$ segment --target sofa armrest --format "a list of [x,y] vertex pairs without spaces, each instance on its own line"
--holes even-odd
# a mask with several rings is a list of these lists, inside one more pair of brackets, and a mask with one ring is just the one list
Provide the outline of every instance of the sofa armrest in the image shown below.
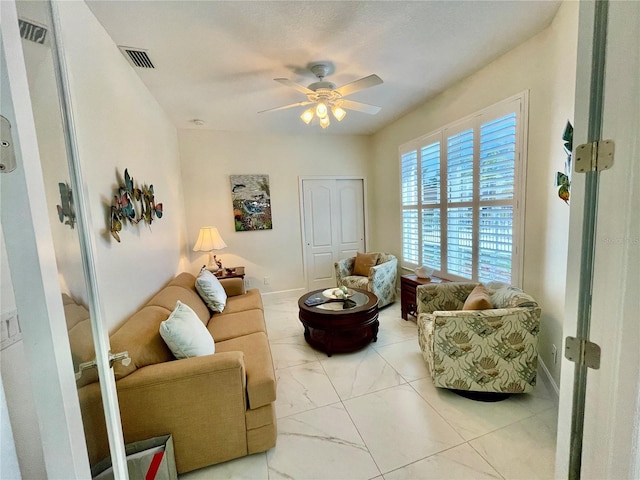
[[[221,352],[213,355],[194,357],[155,364],[144,367],[121,379],[117,383],[118,389],[144,388],[162,383],[171,383],[177,380],[186,381],[195,377],[204,375],[213,377],[236,369],[245,379],[244,353],[240,352]],[[243,380],[242,388],[246,387],[246,381]]]
[[391,255],[387,255],[388,260],[375,266],[370,269],[368,280],[368,290],[374,293],[378,298],[378,306],[381,307],[389,304],[395,301],[396,297],[397,284],[397,259]]
[[[126,377],[116,382],[124,437],[127,443],[167,434],[173,434],[178,471],[182,472],[208,465],[213,460],[221,461],[214,450],[221,444],[220,450],[246,451],[245,413],[246,405],[246,379],[243,352],[225,352],[211,355],[161,363],[140,368]],[[100,383],[96,382],[78,389],[90,462],[93,464],[109,455],[109,449],[101,397]],[[193,435],[193,431],[202,432],[205,428],[208,446],[202,443],[203,434]]]
[[222,458],[233,458],[247,453],[246,434],[246,377],[243,353],[235,351],[178,360],[152,365],[139,369],[116,383],[118,393],[124,437],[127,443],[166,434],[173,435],[177,468],[180,473],[214,463]]
[[241,295],[245,293],[244,281],[242,278],[234,277],[235,278],[221,279],[220,278],[220,282],[224,289],[228,297],[234,296]]
[[342,285],[342,278],[352,275],[353,269],[355,262],[355,257],[350,257],[339,261],[334,263],[337,284],[338,286]]
[[375,279],[384,277],[389,278],[391,277],[395,280],[397,272],[397,260],[395,257],[383,263],[371,267],[369,275],[369,282],[375,281]]

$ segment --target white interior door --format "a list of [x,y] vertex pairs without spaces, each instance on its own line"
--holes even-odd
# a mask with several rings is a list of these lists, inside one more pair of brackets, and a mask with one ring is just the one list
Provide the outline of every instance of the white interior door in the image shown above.
[[[640,327],[638,320],[640,283],[640,217],[637,212],[640,201],[640,70],[640,2],[617,2],[608,2],[602,118],[602,139],[611,139],[616,143],[613,167],[599,173],[592,284],[590,295],[590,340],[602,348],[601,364],[598,370],[588,369],[584,410],[584,436],[582,440],[580,479],[605,479],[640,478],[640,350],[638,346]],[[595,10],[605,2],[580,2],[579,39],[574,148],[587,140],[587,121],[592,93],[591,74]],[[572,180],[569,250],[566,304],[565,336],[576,336],[578,301],[578,273],[582,266],[580,260],[582,250],[583,208],[585,201],[585,175],[574,173]],[[556,478],[572,478],[568,462],[573,445],[570,441],[573,397],[575,364],[563,358],[561,378]]]
[[[93,254],[95,242],[77,151],[63,55],[61,49],[56,4],[48,2],[15,2],[10,0],[0,2],[2,21],[2,112],[13,124],[12,139],[16,155],[16,169],[2,172],[2,225],[18,315],[21,319],[24,347],[31,371],[33,396],[38,416],[47,478],[91,478],[70,348],[61,295],[61,258],[52,226],[57,220],[56,201],[64,204],[57,191],[58,183],[68,178],[73,197],[76,222],[68,242],[78,242],[76,266],[82,265],[86,294],[84,301],[91,313],[91,327],[96,355],[95,363],[99,376],[109,448],[116,480],[128,478],[124,445],[107,332],[103,325]],[[45,43],[21,38],[18,18],[37,22],[46,30]],[[19,452],[17,456],[28,459],[29,452]],[[57,197],[50,195],[52,184]]]
[[337,260],[355,256],[358,251],[364,251],[365,230],[364,217],[364,198],[363,181],[358,179],[345,179],[343,180],[336,180],[335,188],[336,192],[336,202],[338,207],[338,211],[335,217],[338,224],[336,245],[338,249]]
[[315,179],[302,179],[302,214],[304,237],[305,274],[308,290],[313,290],[332,287],[336,285],[334,264],[337,260],[353,256],[359,251],[365,251],[365,221],[364,180],[349,178],[317,178]]
[[[0,8],[1,21],[0,28],[0,113],[11,127],[2,131],[2,169],[0,176],[0,216],[6,256],[3,260],[2,291],[5,302],[5,292],[9,292],[8,302],[13,303],[23,339],[10,347],[13,351],[21,348],[21,355],[12,355],[8,348],[2,355],[4,360],[21,360],[10,371],[27,378],[11,384],[7,374],[2,376],[3,385],[24,385],[25,394],[16,408],[33,409],[26,412],[41,419],[35,426],[40,445],[30,447],[31,452],[22,452],[27,459],[42,464],[30,469],[22,466],[19,477],[37,472],[52,478],[86,478],[90,476],[89,464],[80,419],[80,410],[73,378],[73,372],[60,296],[53,297],[58,280],[51,236],[48,224],[34,125],[20,42],[15,4],[9,1],[1,1]],[[13,414],[14,405],[10,400],[14,392],[7,390],[9,415]],[[56,316],[58,321],[51,323],[50,319]]]

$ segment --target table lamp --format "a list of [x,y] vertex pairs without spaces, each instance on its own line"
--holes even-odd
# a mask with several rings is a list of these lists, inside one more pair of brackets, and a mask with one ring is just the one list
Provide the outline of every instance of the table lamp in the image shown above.
[[222,270],[222,263],[213,253],[214,250],[220,250],[227,247],[226,243],[222,239],[216,227],[212,227],[202,227],[199,232],[198,238],[192,251],[203,251],[209,253],[209,266],[214,271]]

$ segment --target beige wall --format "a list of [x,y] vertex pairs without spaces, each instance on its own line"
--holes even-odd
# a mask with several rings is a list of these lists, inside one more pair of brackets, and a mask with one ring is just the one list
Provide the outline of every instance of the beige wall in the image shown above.
[[[183,247],[185,243],[182,184],[178,151],[177,131],[84,2],[61,2],[59,6],[65,51],[70,73],[71,92],[79,151],[92,219],[92,228],[96,241],[96,264],[98,283],[106,326],[111,331],[182,269]],[[126,167],[137,185],[154,184],[156,201],[164,204],[164,217],[156,219],[149,228],[144,221],[135,226],[126,225],[120,233],[121,243],[117,243],[109,234],[108,211],[117,183],[117,176],[123,177]]]
[[560,363],[554,364],[551,355],[551,344],[561,349],[567,250],[569,208],[558,197],[553,183],[556,170],[564,170],[564,156],[561,137],[567,119],[573,121],[577,34],[578,2],[565,2],[560,8],[551,26],[536,36],[440,94],[422,106],[376,134],[372,141],[374,169],[369,187],[385,194],[374,196],[371,204],[373,241],[373,248],[399,254],[401,241],[398,146],[413,139],[524,90],[530,91],[527,183],[525,228],[524,289],[539,301],[543,308],[540,344],[540,356],[557,383],[559,379]]
[[[228,247],[219,253],[225,266],[245,265],[250,286],[261,288],[262,293],[302,288],[305,284],[302,256],[302,241],[300,215],[299,180],[300,176],[346,175],[367,176],[370,161],[369,138],[362,136],[292,136],[218,132],[203,130],[180,130],[179,135],[185,198],[185,215],[188,232],[188,246],[192,272],[196,273],[201,266],[208,261],[208,254],[191,251],[201,226],[216,226]],[[272,208],[273,229],[263,231],[235,232],[232,208],[229,174],[269,174]],[[264,282],[264,277],[269,277],[267,286]]]

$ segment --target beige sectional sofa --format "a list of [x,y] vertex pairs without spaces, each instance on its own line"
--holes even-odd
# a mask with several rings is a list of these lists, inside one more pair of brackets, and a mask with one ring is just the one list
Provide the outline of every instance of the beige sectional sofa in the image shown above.
[[[110,336],[112,352],[128,351],[132,360],[128,367],[117,361],[114,365],[124,436],[127,443],[167,434],[173,435],[177,469],[181,473],[246,455],[267,450],[276,444],[276,422],[274,406],[276,395],[276,381],[263,312],[262,300],[258,289],[244,291],[243,280],[236,278],[221,281],[228,296],[225,311],[212,315],[195,289],[195,276],[183,272],[159,292]],[[178,300],[192,308],[215,340],[215,354],[176,360],[159,334],[160,323],[168,318]],[[91,465],[109,455],[99,387],[94,371],[89,370],[77,381]],[[75,365],[93,358],[87,309],[83,309],[67,296],[64,300],[71,345]]]

